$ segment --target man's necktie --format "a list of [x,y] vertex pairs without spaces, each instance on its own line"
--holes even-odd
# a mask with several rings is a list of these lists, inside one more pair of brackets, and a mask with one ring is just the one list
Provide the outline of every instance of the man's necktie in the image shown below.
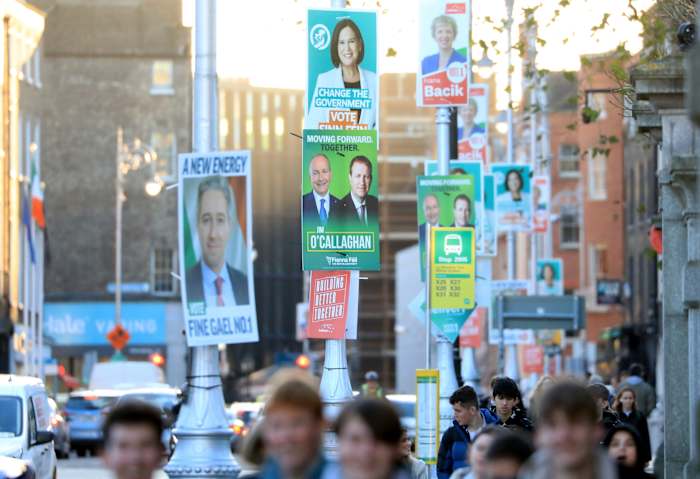
[[217,276],[217,277],[214,282],[215,284],[217,299],[217,306],[224,306],[223,291],[222,284],[223,286],[224,280],[221,276]]
[[365,225],[367,224],[366,211],[366,207],[364,203],[360,206],[360,219],[361,223]]
[[325,204],[326,200],[321,198],[320,203],[320,215],[321,223],[322,225],[326,225],[328,220],[328,216],[327,212],[325,208]]

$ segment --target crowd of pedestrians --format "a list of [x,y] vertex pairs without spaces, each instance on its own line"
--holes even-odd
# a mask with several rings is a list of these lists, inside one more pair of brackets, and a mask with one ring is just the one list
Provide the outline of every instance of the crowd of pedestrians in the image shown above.
[[[360,396],[346,405],[331,424],[326,420],[316,378],[304,372],[291,370],[282,372],[271,381],[262,419],[245,439],[240,458],[257,471],[247,477],[254,479],[427,479],[436,473],[439,479],[633,479],[655,477],[646,472],[651,456],[646,418],[638,404],[639,388],[621,383],[615,396],[603,384],[583,384],[575,380],[546,377],[540,380],[529,397],[529,409],[525,406],[519,386],[512,378],[496,377],[491,381],[487,407],[480,407],[481,400],[474,389],[465,384],[449,397],[454,421],[441,437],[437,461],[433,470],[413,454],[412,443],[394,407],[372,386],[373,397]],[[115,407],[105,419],[105,462],[118,479],[149,479],[161,463],[161,416],[146,405],[126,404]],[[334,434],[336,452],[333,458],[326,457],[323,444],[330,433]],[[368,380],[377,381],[373,374]]]

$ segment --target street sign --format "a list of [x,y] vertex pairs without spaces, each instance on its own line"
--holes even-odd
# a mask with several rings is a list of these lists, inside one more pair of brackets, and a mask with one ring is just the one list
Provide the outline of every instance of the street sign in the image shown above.
[[115,350],[120,351],[126,346],[129,341],[131,337],[128,331],[120,324],[116,324],[109,332],[107,335],[107,339]]
[[431,229],[430,305],[431,309],[469,309],[474,308],[475,282],[475,231],[473,227],[436,227]]
[[586,323],[585,302],[584,297],[567,295],[569,296],[499,296],[496,301],[495,316],[497,323],[505,328],[520,329],[563,329],[575,331],[584,328]]
[[417,369],[416,375],[416,456],[427,464],[436,464],[439,439],[439,407],[440,403],[439,390],[439,371],[435,369]]

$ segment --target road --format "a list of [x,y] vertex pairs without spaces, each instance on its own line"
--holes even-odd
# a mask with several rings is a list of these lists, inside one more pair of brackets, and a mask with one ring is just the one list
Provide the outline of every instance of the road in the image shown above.
[[[100,458],[96,457],[79,458],[72,455],[70,459],[63,459],[58,461],[58,470],[57,479],[112,479],[113,476],[104,468]],[[153,479],[167,479],[167,475],[161,471]],[[247,473],[252,471],[245,470],[241,473]]]

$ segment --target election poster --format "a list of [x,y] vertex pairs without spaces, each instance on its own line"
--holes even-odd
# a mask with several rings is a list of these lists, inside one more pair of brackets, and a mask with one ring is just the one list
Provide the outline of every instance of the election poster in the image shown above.
[[312,271],[310,279],[309,315],[307,326],[307,337],[315,339],[344,339],[350,298],[350,271],[342,270],[338,271]]
[[533,192],[533,205],[534,209],[533,218],[533,231],[537,233],[546,233],[549,228],[550,205],[551,197],[550,180],[548,176],[542,175],[533,176],[532,186]]
[[179,216],[179,261],[186,336],[188,346],[194,346],[254,342],[258,342],[258,329],[255,306],[252,260],[251,156],[249,151],[227,151],[221,152],[181,154],[179,158],[178,208]]
[[[526,296],[531,294],[531,282],[527,280],[495,280],[491,282],[491,306],[489,312],[489,329],[488,333],[490,345],[500,345],[500,330],[494,314],[496,301],[496,297],[509,295],[514,296]],[[504,345],[529,344],[535,344],[535,339],[533,330],[504,329]]]
[[440,413],[439,408],[440,404],[439,371],[435,369],[417,369],[416,374],[416,457],[427,464],[433,465],[437,463],[437,458],[440,430]]
[[467,104],[459,107],[457,116],[458,128],[457,136],[458,140],[458,156],[460,160],[473,161],[479,161],[483,163],[487,162],[488,140],[489,90],[488,84],[474,84],[469,86],[469,98]]
[[498,249],[498,235],[496,219],[495,202],[496,189],[493,174],[484,175],[483,187],[484,197],[484,211],[482,225],[483,236],[482,256],[496,256]]
[[308,58],[305,129],[376,130],[378,126],[379,98],[379,86],[377,70],[377,21],[376,12],[344,9],[338,10],[315,10],[308,10],[307,23]]
[[477,307],[472,313],[462,327],[459,337],[459,348],[472,348],[477,349],[481,347],[481,343],[483,328],[487,317],[488,311],[488,307]]
[[418,106],[435,106],[466,105],[468,100],[468,73],[471,68],[469,50],[470,46],[469,17],[470,1],[432,0],[421,0],[419,4],[419,63],[418,67],[416,97]]
[[302,258],[304,270],[367,270],[378,271],[380,267],[378,205],[377,137],[375,131],[319,130],[303,130],[302,190],[301,207],[302,229]]
[[521,364],[523,375],[528,376],[532,374],[536,374],[540,375],[544,373],[544,346],[538,345],[523,345],[519,347],[520,364]]
[[424,282],[427,257],[426,252],[426,246],[427,240],[426,231],[428,227],[447,226],[468,226],[474,224],[475,213],[473,208],[475,195],[475,178],[469,174],[456,176],[417,176],[417,212],[419,236],[419,244],[421,263],[421,278]]
[[493,174],[496,187],[496,218],[499,231],[522,232],[529,231],[531,227],[532,208],[531,185],[531,169],[530,165],[514,164],[499,164],[491,164],[491,173]]
[[[483,255],[483,216],[484,212],[483,191],[483,163],[476,161],[450,161],[449,175],[467,175],[472,177],[474,182],[473,196],[468,196],[468,201],[464,200],[455,204],[453,208],[453,213],[454,221],[449,225],[456,226],[474,226],[476,233],[476,251],[478,255]],[[432,176],[438,174],[438,166],[437,161],[426,161],[424,167],[425,175]],[[465,214],[460,214],[461,208],[465,208]]]
[[302,302],[296,304],[296,324],[295,337],[296,341],[302,342],[308,339],[307,334],[307,330],[309,310],[309,306],[308,302]]
[[563,261],[559,258],[554,259],[537,259],[536,275],[537,294],[545,296],[556,295],[564,295],[563,272]]
[[[436,227],[431,229],[430,249],[431,253],[430,278],[430,304],[431,310],[440,309],[473,309],[475,305],[475,264],[476,260],[475,247],[475,233],[473,227]],[[456,331],[457,336],[462,325]]]

